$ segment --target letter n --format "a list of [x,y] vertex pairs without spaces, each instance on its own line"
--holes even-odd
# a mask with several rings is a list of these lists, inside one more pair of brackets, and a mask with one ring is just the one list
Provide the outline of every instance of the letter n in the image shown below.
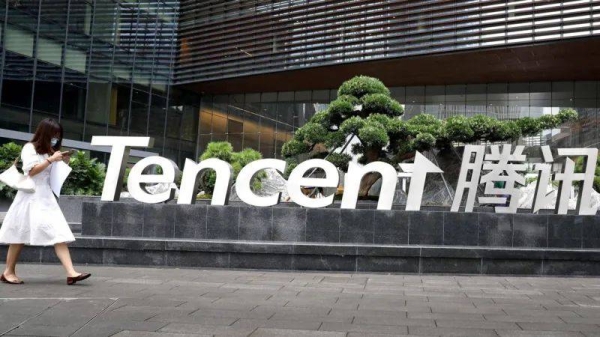
[[344,191],[341,208],[346,209],[352,209],[356,208],[357,200],[361,182],[363,178],[367,173],[376,172],[382,175],[382,181],[379,199],[377,209],[382,210],[391,210],[397,182],[397,172],[395,168],[389,164],[382,162],[372,162],[363,167],[362,167],[355,163],[351,162],[349,166],[348,172],[345,176],[344,183]]
[[216,171],[216,181],[211,203],[211,205],[218,205],[222,206],[228,204],[233,177],[233,167],[228,163],[220,159],[212,158],[198,163],[186,158],[178,201],[178,204],[194,204],[196,200],[196,195],[199,183],[199,177],[203,171],[210,169]]

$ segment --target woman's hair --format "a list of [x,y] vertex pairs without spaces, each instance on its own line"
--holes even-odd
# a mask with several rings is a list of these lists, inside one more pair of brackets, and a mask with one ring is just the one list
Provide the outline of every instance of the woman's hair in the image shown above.
[[[37,127],[36,131],[31,141],[35,148],[38,154],[51,154],[60,149],[62,145],[63,129],[61,125],[53,119],[49,118],[46,118],[39,123]],[[51,139],[58,134],[59,139],[57,144],[53,147],[51,145]]]

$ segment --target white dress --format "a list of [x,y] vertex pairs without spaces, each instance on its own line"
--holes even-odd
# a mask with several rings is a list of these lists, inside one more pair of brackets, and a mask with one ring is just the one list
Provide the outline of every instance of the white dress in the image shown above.
[[[0,243],[11,244],[24,244],[38,246],[49,246],[59,243],[73,242],[75,239],[51,189],[49,181],[51,165],[31,178],[35,184],[35,193],[30,193],[18,191],[14,200],[10,207],[0,228]],[[49,155],[38,155],[32,143],[28,143],[22,148],[21,157],[26,176],[35,165],[44,162]]]

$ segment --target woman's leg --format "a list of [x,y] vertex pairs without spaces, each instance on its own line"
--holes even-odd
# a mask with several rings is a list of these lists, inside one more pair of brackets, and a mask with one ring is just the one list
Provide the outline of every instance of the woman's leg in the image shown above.
[[73,266],[70,254],[68,247],[66,243],[59,243],[55,245],[55,250],[56,254],[64,267],[68,277],[75,277],[81,275],[76,272]]
[[19,281],[16,275],[16,265],[24,244],[10,244],[8,249],[6,263],[6,267],[3,273],[9,281]]

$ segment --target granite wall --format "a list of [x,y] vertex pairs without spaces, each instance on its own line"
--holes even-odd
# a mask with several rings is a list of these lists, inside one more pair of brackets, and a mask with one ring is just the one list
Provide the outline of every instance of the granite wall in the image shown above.
[[231,205],[227,206],[161,204],[157,205],[117,202],[111,203],[83,202],[82,236],[132,237],[172,239],[223,240],[238,240],[280,242],[300,242],[407,245],[471,246],[488,247],[522,247],[600,249],[600,216],[588,216],[541,214],[456,213],[445,211],[422,211],[414,212],[397,210],[383,211],[372,209],[345,210],[332,208],[316,209],[283,206],[263,208]]

